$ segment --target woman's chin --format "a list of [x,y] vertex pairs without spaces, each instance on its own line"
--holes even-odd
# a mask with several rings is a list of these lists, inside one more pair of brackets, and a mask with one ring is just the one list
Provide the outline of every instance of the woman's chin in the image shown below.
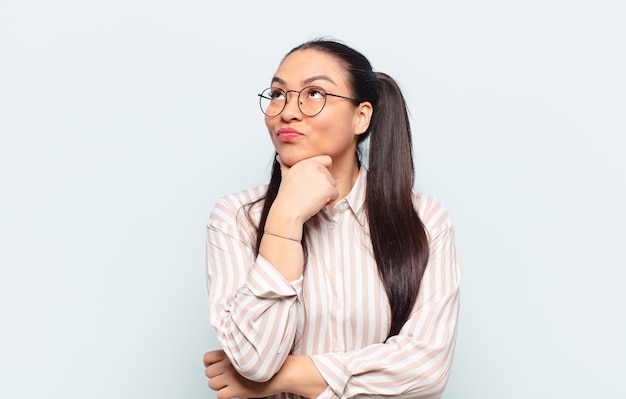
[[305,159],[312,157],[316,155],[299,153],[299,154],[292,153],[288,151],[284,151],[280,153],[279,152],[280,159],[283,164],[289,167],[291,167],[297,163]]

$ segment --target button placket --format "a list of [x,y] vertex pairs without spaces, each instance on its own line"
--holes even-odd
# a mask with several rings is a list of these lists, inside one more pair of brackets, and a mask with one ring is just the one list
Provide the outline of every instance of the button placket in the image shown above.
[[332,248],[330,260],[329,271],[330,282],[333,286],[332,293],[332,297],[328,299],[327,306],[329,306],[330,328],[333,334],[330,334],[331,342],[331,350],[336,353],[344,350],[342,343],[343,331],[343,319],[342,298],[341,294],[343,285],[342,274],[340,268],[341,256],[336,252],[340,247],[340,237],[338,237],[339,227],[332,217],[328,225],[329,240]]

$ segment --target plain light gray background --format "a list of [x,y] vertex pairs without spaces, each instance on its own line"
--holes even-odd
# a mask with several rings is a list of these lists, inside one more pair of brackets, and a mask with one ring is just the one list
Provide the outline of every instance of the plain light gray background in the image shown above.
[[214,398],[203,375],[202,353],[218,346],[207,320],[204,263],[205,221],[219,197],[267,181],[272,152],[255,95],[267,85],[284,52],[303,41],[323,34],[337,38],[364,52],[376,69],[394,76],[404,89],[412,115],[417,171],[416,188],[439,198],[452,214],[465,270],[457,354],[445,398],[480,399],[625,397],[626,321],[624,285],[625,172],[624,148],[626,97],[626,7],[622,1],[495,1],[383,2],[379,1],[239,2],[118,0],[108,1],[1,1],[0,11],[0,398]]

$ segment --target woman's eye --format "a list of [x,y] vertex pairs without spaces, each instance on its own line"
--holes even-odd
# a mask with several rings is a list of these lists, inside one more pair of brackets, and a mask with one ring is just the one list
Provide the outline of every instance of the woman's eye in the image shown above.
[[281,90],[277,89],[275,90],[271,90],[269,94],[270,94],[270,98],[274,100],[283,99],[284,99],[284,92]]
[[316,99],[323,99],[325,95],[325,93],[323,89],[315,87],[313,87],[308,89],[307,94],[307,98]]

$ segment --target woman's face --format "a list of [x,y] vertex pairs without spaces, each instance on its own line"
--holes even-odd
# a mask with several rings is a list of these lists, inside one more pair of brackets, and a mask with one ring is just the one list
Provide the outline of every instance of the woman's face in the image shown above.
[[[274,146],[284,164],[291,166],[301,160],[319,155],[329,155],[333,160],[333,166],[356,164],[357,137],[368,129],[371,106],[368,102],[355,106],[352,101],[327,95],[324,109],[316,116],[304,116],[298,107],[297,100],[298,93],[290,92],[287,95],[287,104],[280,115],[273,117],[265,117],[265,122]],[[277,87],[286,91],[291,90],[299,91],[304,87],[313,85],[323,88],[326,92],[348,97],[352,96],[347,73],[335,57],[314,49],[304,49],[290,54],[280,65],[272,81],[272,87]]]

